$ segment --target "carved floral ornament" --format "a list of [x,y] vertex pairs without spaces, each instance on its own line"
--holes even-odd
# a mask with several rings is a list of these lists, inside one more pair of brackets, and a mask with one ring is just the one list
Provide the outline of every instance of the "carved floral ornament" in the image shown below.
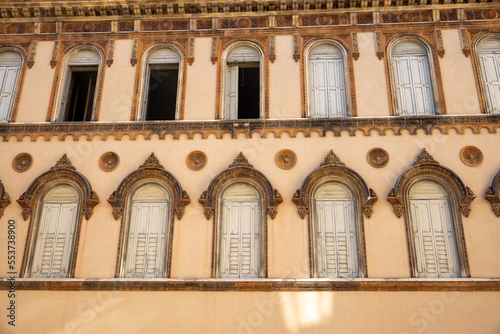
[[319,167],[306,177],[300,189],[297,190],[291,200],[297,205],[299,216],[303,219],[310,213],[311,199],[313,190],[319,182],[326,180],[338,181],[347,185],[351,189],[356,200],[359,201],[359,206],[366,217],[370,218],[373,212],[373,205],[378,199],[376,193],[366,185],[365,181],[353,170],[345,166],[338,156],[331,150]]
[[99,202],[97,194],[93,191],[89,182],[83,175],[76,171],[76,169],[65,153],[50,170],[40,175],[31,183],[26,192],[23,193],[17,201],[22,208],[22,215],[24,220],[28,220],[33,214],[37,200],[47,186],[54,182],[68,181],[77,185],[80,189],[83,196],[82,201],[81,214],[83,214],[87,220],[90,219],[93,213],[93,209]]
[[470,188],[464,185],[460,178],[454,172],[447,168],[440,165],[424,148],[417,157],[412,167],[402,174],[398,179],[394,188],[389,193],[387,199],[393,206],[394,212],[399,219],[405,212],[405,205],[408,191],[415,181],[422,179],[432,180],[444,186],[447,190],[450,196],[456,201],[459,211],[467,218],[470,213],[470,204],[476,197]]
[[4,187],[1,181],[0,182],[0,218],[2,217],[4,213],[4,209],[11,203],[8,193],[6,192],[5,191]]
[[492,208],[492,210],[497,217],[500,217],[500,170],[495,176],[493,179],[492,185],[488,188],[485,195],[485,199],[491,204]]
[[236,180],[245,180],[255,185],[263,191],[263,203],[266,208],[266,212],[272,220],[276,217],[278,205],[282,203],[283,200],[279,192],[275,189],[273,189],[271,184],[267,178],[258,170],[255,170],[241,151],[231,164],[223,171],[216,176],[211,182],[207,190],[203,192],[198,201],[204,208],[204,214],[208,221],[214,214],[218,196],[226,185],[235,181]]
[[116,191],[113,192],[107,201],[112,206],[114,219],[118,220],[123,214],[126,202],[131,191],[136,183],[147,179],[163,184],[171,189],[173,196],[172,200],[174,213],[179,220],[184,216],[185,208],[190,202],[189,196],[182,188],[180,184],[174,176],[164,169],[155,155],[152,153],[139,168],[125,177],[118,187]]

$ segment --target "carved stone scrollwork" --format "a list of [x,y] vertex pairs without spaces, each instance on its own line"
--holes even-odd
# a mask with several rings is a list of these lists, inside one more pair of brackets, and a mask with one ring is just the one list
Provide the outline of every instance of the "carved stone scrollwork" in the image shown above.
[[468,217],[470,213],[470,204],[476,197],[470,188],[465,186],[461,180],[454,172],[447,168],[440,165],[424,148],[418,156],[412,167],[403,173],[398,179],[394,188],[389,193],[387,199],[393,206],[395,215],[399,218],[405,213],[405,204],[407,201],[407,194],[411,186],[415,180],[431,180],[443,186],[448,192],[449,196],[452,196],[457,204],[459,210],[463,216]]
[[320,182],[329,181],[339,182],[345,184],[353,193],[355,200],[366,217],[370,218],[373,212],[373,205],[379,198],[371,188],[368,188],[364,180],[353,170],[347,167],[332,150],[331,150],[319,167],[306,177],[300,189],[297,190],[292,197],[292,202],[297,205],[299,215],[303,220],[310,212],[311,201],[314,190]]
[[162,184],[170,189],[171,189],[173,197],[172,201],[173,205],[173,210],[177,218],[181,220],[184,214],[186,206],[190,203],[190,199],[187,193],[182,188],[180,184],[175,177],[163,168],[158,159],[152,152],[151,154],[139,168],[128,175],[122,181],[118,187],[117,190],[112,193],[107,201],[113,207],[113,216],[117,221],[123,214],[127,199],[137,182],[141,182],[149,180],[153,182]]
[[500,170],[495,176],[493,180],[492,184],[487,190],[485,195],[485,199],[491,204],[492,208],[492,210],[496,216],[496,217],[500,217]]
[[227,169],[218,174],[211,182],[207,190],[203,192],[198,200],[200,204],[204,207],[204,213],[207,220],[214,216],[217,201],[222,191],[229,184],[233,183],[238,180],[247,181],[257,187],[261,191],[263,198],[263,202],[267,213],[273,220],[277,214],[277,208],[283,201],[281,194],[275,189],[274,190],[268,179],[259,171],[255,170],[241,151]]
[[1,181],[0,182],[0,218],[2,217],[4,213],[4,209],[11,203],[10,198],[7,192],[6,193],[3,185]]
[[36,204],[38,198],[42,193],[46,186],[54,182],[61,182],[68,181],[77,185],[80,189],[82,196],[83,194],[81,212],[87,220],[91,218],[94,208],[99,202],[97,194],[93,191],[89,182],[83,175],[76,171],[76,169],[65,153],[50,170],[40,175],[31,183],[26,192],[23,193],[17,201],[18,203],[23,209],[22,214],[24,220],[28,220],[33,214]]

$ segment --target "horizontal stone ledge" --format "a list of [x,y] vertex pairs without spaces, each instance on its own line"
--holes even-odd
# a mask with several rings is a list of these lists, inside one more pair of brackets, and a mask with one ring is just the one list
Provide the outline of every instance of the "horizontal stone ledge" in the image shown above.
[[17,278],[13,281],[3,277],[0,281],[0,290],[10,290],[14,281],[16,290],[72,291],[243,291],[259,291],[263,292],[270,291],[411,291],[500,291],[500,278],[484,279],[351,279],[249,279],[242,280],[228,279],[126,279],[122,278],[100,279],[41,279]]

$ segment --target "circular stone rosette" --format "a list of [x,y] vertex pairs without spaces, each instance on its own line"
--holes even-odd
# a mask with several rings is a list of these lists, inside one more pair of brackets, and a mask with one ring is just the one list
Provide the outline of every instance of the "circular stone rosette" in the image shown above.
[[116,169],[119,163],[119,155],[113,152],[106,152],[100,157],[99,162],[99,166],[102,170],[106,172],[110,172]]
[[476,147],[472,146],[467,146],[462,149],[460,153],[460,157],[463,163],[468,166],[473,167],[480,165],[483,160],[483,155],[481,151],[481,150]]
[[380,148],[373,148],[368,152],[367,157],[368,162],[372,167],[379,168],[385,167],[388,163],[389,159],[389,154],[384,149]]
[[295,166],[297,161],[297,157],[295,153],[291,150],[287,149],[283,149],[276,154],[275,160],[278,167],[282,169],[287,170],[291,169]]
[[31,168],[32,164],[32,157],[30,154],[26,153],[19,153],[13,160],[12,166],[15,171],[20,173],[25,172]]
[[207,161],[207,157],[205,153],[201,151],[194,151],[190,153],[189,153],[186,159],[186,163],[187,165],[191,170],[198,171],[202,169],[206,166]]

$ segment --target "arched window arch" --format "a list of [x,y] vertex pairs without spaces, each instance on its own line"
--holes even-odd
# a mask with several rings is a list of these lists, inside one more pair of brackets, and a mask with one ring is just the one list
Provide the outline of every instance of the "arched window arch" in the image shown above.
[[400,217],[404,215],[406,223],[407,237],[410,260],[411,277],[431,278],[470,277],[467,255],[460,213],[468,218],[470,211],[470,204],[476,197],[470,189],[466,187],[457,175],[447,168],[440,165],[424,148],[410,169],[403,173],[398,179],[395,186],[390,192],[387,199],[393,205],[396,216]]
[[404,37],[396,40],[391,43],[389,47],[391,76],[391,80],[395,115],[400,116],[413,116],[432,115],[441,113],[438,101],[438,96],[437,87],[435,81],[433,58],[429,46],[418,38],[410,37]]
[[298,213],[303,220],[307,216],[309,220],[310,256],[310,269],[311,277],[334,278],[346,278],[367,277],[367,271],[364,241],[364,217],[370,218],[373,211],[373,205],[379,199],[374,191],[368,187],[359,174],[347,167],[331,150],[320,167],[306,177],[301,187],[293,194],[292,201],[298,206]]
[[346,60],[346,51],[339,43],[332,41],[321,41],[310,46],[306,52],[307,72],[308,111],[309,117],[316,118],[345,117],[351,114],[349,99],[350,94],[349,81],[346,77],[349,73]]
[[479,70],[481,79],[480,80],[480,87],[482,88],[486,111],[487,113],[496,114],[500,113],[500,36],[487,36],[479,40],[476,44],[476,51]]
[[96,120],[96,112],[100,91],[100,84],[103,68],[102,64],[103,60],[103,56],[101,50],[95,47],[89,46],[81,46],[73,49],[65,55],[63,62],[60,78],[56,109],[57,111],[52,120],[59,122],[83,122]]
[[190,202],[189,197],[175,177],[163,168],[156,156],[152,153],[139,168],[126,176],[107,201],[113,208],[113,216],[117,221],[121,216],[121,233],[119,255],[116,268],[116,277],[139,278],[149,278],[170,277],[170,270],[174,217],[181,221],[185,208]]
[[250,164],[241,152],[228,167],[228,168],[217,175],[211,182],[207,190],[200,196],[199,201],[204,207],[204,212],[207,219],[214,217],[213,269],[212,276],[227,278],[244,278],[267,277],[267,214],[273,219],[277,216],[277,207],[282,201],[281,195],[272,186],[267,178]]
[[0,218],[2,217],[4,213],[4,209],[11,203],[10,198],[7,192],[5,190],[2,182],[0,179]]
[[88,221],[92,215],[94,206],[99,203],[98,197],[93,191],[87,179],[75,170],[67,156],[63,155],[55,166],[35,179],[17,201],[23,209],[22,215],[25,220],[31,218],[25,255],[26,260],[23,264],[22,273],[23,277],[58,278],[73,277],[81,222],[84,216]]
[[180,111],[182,88],[182,71],[183,55],[177,48],[171,45],[157,45],[146,52],[143,60],[141,81],[142,79],[140,94],[139,98],[140,104],[137,116],[137,120],[174,120],[180,118]]
[[23,57],[20,52],[12,48],[4,48],[0,50],[0,123],[5,123],[11,121],[15,102],[19,87],[20,77],[23,61]]
[[229,47],[223,54],[223,90],[221,106],[223,106],[223,119],[253,119],[264,118],[264,96],[263,92],[264,86],[264,71],[263,52],[258,46],[250,42],[238,42]]

